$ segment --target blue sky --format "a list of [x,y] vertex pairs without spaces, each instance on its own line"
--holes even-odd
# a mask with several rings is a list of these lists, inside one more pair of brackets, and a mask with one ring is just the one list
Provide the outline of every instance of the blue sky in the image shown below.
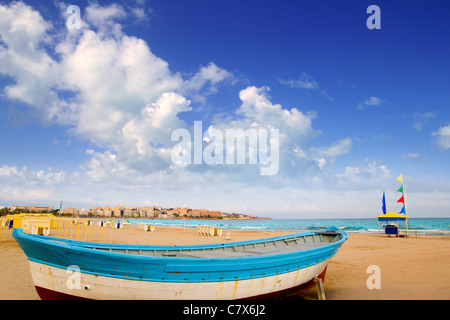
[[[386,190],[388,211],[400,212],[397,176],[403,173],[407,187],[407,213],[414,217],[450,217],[450,89],[449,4],[445,1],[152,1],[48,1],[0,2],[0,104],[0,205],[46,205],[58,207],[62,196],[66,207],[161,205],[167,207],[181,206],[254,214],[276,218],[330,218],[373,217],[381,213],[381,193]],[[179,128],[193,132],[194,121],[202,121],[203,129],[278,129],[280,133],[279,169],[276,175],[260,176],[259,165],[175,165],[170,156],[176,142],[170,140],[172,132]],[[381,9],[381,29],[368,30],[366,9],[374,3]],[[67,7],[72,4],[80,8],[80,29],[70,30],[66,27]]]

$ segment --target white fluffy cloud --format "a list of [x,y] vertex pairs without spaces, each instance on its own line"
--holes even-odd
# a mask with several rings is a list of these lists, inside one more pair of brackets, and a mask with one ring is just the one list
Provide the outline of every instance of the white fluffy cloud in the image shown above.
[[336,175],[338,184],[348,187],[351,186],[356,189],[361,188],[369,189],[378,187],[384,185],[385,181],[392,177],[391,170],[385,165],[380,163],[375,160],[369,159],[365,159],[365,162],[362,164],[357,164],[346,167],[344,173],[338,174]]
[[[38,109],[43,121],[71,126],[71,132],[116,153],[121,161],[130,164],[136,161],[136,156],[147,163],[148,168],[161,168],[161,160],[167,161],[167,153],[160,145],[166,147],[172,130],[186,125],[176,117],[178,113],[191,110],[188,100],[179,94],[189,94],[198,98],[201,94],[212,94],[220,82],[231,78],[232,74],[211,62],[191,78],[185,79],[170,70],[167,62],[154,55],[146,43],[141,39],[123,34],[117,21],[126,17],[127,13],[122,6],[114,4],[104,7],[94,2],[85,9],[83,28],[75,32],[61,31],[64,38],[53,46],[47,46],[48,30],[53,27],[41,17],[39,13],[23,3],[1,6],[2,21],[0,27],[2,43],[0,71],[14,79],[15,83],[4,89],[9,98],[18,100]],[[54,51],[52,57],[47,51]],[[65,91],[72,93],[64,96]],[[206,87],[206,92],[199,93]]]
[[44,45],[51,41],[46,32],[52,28],[50,23],[46,22],[39,13],[20,2],[14,2],[7,6],[0,6],[0,14],[2,18],[0,22],[0,73],[7,75],[14,79],[15,83],[4,87],[6,97],[26,103],[33,107],[35,112],[40,116],[42,121],[49,123],[53,121],[54,114],[53,110],[54,106],[60,104],[57,94],[54,88],[60,76],[58,66],[46,52]]
[[[1,72],[10,76],[16,82],[5,90],[9,98],[19,100],[39,109],[44,121],[71,126],[70,132],[91,142],[111,152],[103,161],[114,155],[120,163],[138,171],[149,172],[170,168],[170,150],[173,145],[170,140],[170,131],[189,126],[178,118],[178,113],[192,110],[191,102],[184,95],[190,96],[197,102],[216,92],[219,84],[226,81],[235,83],[233,74],[211,62],[207,66],[203,66],[190,78],[184,79],[179,73],[171,71],[167,62],[153,54],[146,42],[141,39],[123,34],[119,21],[130,15],[125,8],[116,4],[102,6],[96,3],[90,4],[84,11],[82,28],[76,32],[61,31],[52,41],[60,40],[52,45],[48,44],[48,31],[53,26],[44,20],[37,11],[21,3],[0,6],[3,17],[0,29],[4,45],[1,49],[2,59]],[[312,128],[312,121],[316,116],[313,112],[304,113],[295,108],[289,110],[278,104],[273,104],[268,95],[269,89],[265,87],[258,88],[251,86],[239,92],[242,104],[233,115],[217,120],[214,126],[221,128],[272,128],[280,130],[281,152],[286,170],[294,166],[298,156],[292,150],[302,148],[307,142],[321,132]],[[352,141],[347,140],[339,142],[329,150],[319,148],[308,151],[321,159],[318,166],[323,167],[325,159],[334,158],[343,152],[332,151],[344,145],[347,153]],[[305,88],[314,88],[318,85],[309,75],[303,74],[299,83]],[[23,50],[27,42],[30,50]]]
[[295,140],[303,140],[308,139],[314,135],[314,131],[312,127],[311,120],[315,117],[314,113],[306,115],[295,108],[288,110],[284,108],[279,104],[274,104],[269,100],[268,93],[270,89],[266,87],[258,88],[253,86],[239,92],[239,96],[242,102],[241,107],[237,110],[237,114],[243,116],[243,121],[265,125],[269,124],[276,128],[280,128],[287,131],[290,137]]
[[427,124],[429,120],[434,119],[436,116],[437,112],[427,112],[421,113],[417,112],[415,113],[414,114],[414,129],[417,131],[422,131],[423,127]]
[[[63,57],[61,67],[67,87],[76,92],[76,97],[79,108],[77,123],[79,133],[99,130],[103,131],[107,127],[114,129],[123,124],[130,117],[136,116],[147,103],[156,101],[163,93],[177,89],[183,81],[179,75],[171,73],[166,62],[152,54],[145,42],[134,37],[123,36],[118,39],[112,38],[105,38],[91,30],[87,30],[82,34],[76,46],[69,44],[61,44],[59,49]],[[113,114],[109,119],[102,119],[106,113]],[[95,129],[95,122],[101,120],[105,123],[98,123],[99,129]]]
[[307,89],[311,90],[319,88],[319,84],[308,74],[303,72],[299,79],[295,80],[289,79],[288,80],[284,79],[278,79],[281,84],[287,85],[291,88],[296,88]]
[[440,149],[445,150],[449,150],[450,148],[450,124],[446,126],[440,127],[438,131],[433,133],[433,134],[436,138],[435,142]]
[[99,5],[98,3],[93,3],[87,7],[85,11],[86,13],[86,19],[93,25],[98,28],[102,28],[107,27],[113,25],[115,20],[125,18],[127,14],[122,6],[114,3],[104,7]]
[[191,91],[199,91],[203,87],[209,82],[211,85],[211,89],[214,93],[217,89],[213,86],[227,79],[232,79],[233,75],[229,71],[222,69],[217,66],[211,61],[206,67],[201,67],[200,71],[198,71],[190,80],[186,81],[185,86],[186,90]]
[[373,96],[372,96],[362,102],[357,107],[358,110],[363,110],[367,108],[368,107],[378,106],[382,104],[384,101],[377,97]]
[[[36,111],[40,121],[67,127],[70,134],[93,143],[99,150],[87,150],[90,159],[81,165],[81,172],[30,171],[6,166],[0,168],[0,180],[12,182],[29,181],[31,189],[38,192],[37,184],[42,184],[42,197],[59,198],[56,190],[64,184],[74,188],[77,184],[86,186],[82,193],[87,197],[100,185],[118,189],[144,187],[154,190],[160,185],[166,190],[184,190],[188,195],[182,201],[202,197],[206,183],[215,186],[217,194],[237,191],[263,180],[257,166],[212,167],[208,166],[176,167],[171,160],[171,150],[175,144],[171,139],[171,132],[178,128],[192,129],[192,124],[182,121],[179,113],[192,111],[197,103],[202,104],[208,96],[217,92],[221,83],[236,84],[233,73],[217,66],[213,61],[199,67],[196,73],[187,77],[170,69],[168,63],[154,54],[144,40],[123,33],[120,21],[136,13],[123,6],[113,4],[105,7],[93,2],[82,12],[83,21],[81,30],[57,30],[31,7],[17,1],[7,5],[0,5],[0,72],[10,77],[14,82],[5,88],[5,95],[9,98],[27,104]],[[302,112],[296,107],[284,106],[272,102],[267,87],[250,86],[239,91],[240,106],[232,114],[214,116],[212,126],[218,129],[278,129],[280,133],[280,174],[271,178],[271,186],[284,187],[286,182],[290,185],[298,183],[297,177],[301,176],[304,187],[323,184],[318,176],[337,158],[352,151],[352,139],[343,137],[328,146],[310,147],[310,141],[322,133],[313,127],[315,112]],[[307,89],[317,89],[318,85],[309,75],[303,74],[299,80],[286,84]],[[11,184],[6,187],[12,196],[20,190]]]

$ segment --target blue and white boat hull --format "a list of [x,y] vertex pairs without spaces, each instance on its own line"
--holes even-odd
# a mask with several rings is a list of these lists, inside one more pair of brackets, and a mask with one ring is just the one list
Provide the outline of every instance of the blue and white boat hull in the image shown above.
[[254,299],[276,297],[285,295],[289,292],[297,292],[308,287],[313,284],[312,279],[318,275],[324,278],[328,260],[307,268],[274,276],[264,277],[254,279],[214,282],[162,282],[131,280],[106,276],[98,276],[81,272],[81,278],[78,286],[75,278],[77,273],[47,265],[30,261],[31,274],[37,291],[41,298],[47,300],[75,299],[116,300],[114,299],[141,300],[213,300]]
[[[93,299],[108,299],[195,300],[199,299],[220,300],[266,298],[297,292],[311,285],[317,276],[324,278],[328,263],[348,237],[346,233],[332,228],[333,235],[327,236],[312,232],[252,241],[220,244],[189,246],[146,246],[90,243],[26,234],[20,229],[15,229],[13,235],[28,257],[32,277],[37,291],[42,299],[63,299],[70,298]],[[296,247],[305,247],[305,250],[295,251]],[[335,238],[329,244],[327,239]],[[284,243],[293,243],[284,247]]]

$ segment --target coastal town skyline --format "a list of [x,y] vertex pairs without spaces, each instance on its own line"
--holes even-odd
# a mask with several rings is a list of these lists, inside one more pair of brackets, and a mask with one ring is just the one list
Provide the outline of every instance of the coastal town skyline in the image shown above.
[[258,217],[252,214],[228,213],[213,210],[184,208],[177,207],[173,208],[164,208],[160,206],[146,206],[130,207],[119,205],[115,207],[104,206],[104,207],[95,206],[89,209],[81,208],[68,208],[60,209],[52,207],[28,206],[10,206],[6,207],[0,206],[0,210],[8,209],[9,213],[15,213],[17,212],[35,214],[46,213],[52,213],[65,215],[69,215],[73,217],[86,217],[111,218],[133,218],[178,219],[259,219],[268,219],[264,217]]

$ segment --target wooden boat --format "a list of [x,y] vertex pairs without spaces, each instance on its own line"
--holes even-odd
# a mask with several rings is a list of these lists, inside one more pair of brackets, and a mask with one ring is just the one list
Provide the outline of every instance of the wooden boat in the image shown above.
[[97,243],[68,240],[24,233],[22,229],[15,229],[12,234],[28,258],[34,284],[41,299],[147,299],[186,300],[205,299],[209,300],[224,299],[250,299],[271,298],[296,293],[313,285],[315,276],[324,279],[328,263],[349,236],[334,226],[327,229],[249,241],[205,245],[157,246]]

